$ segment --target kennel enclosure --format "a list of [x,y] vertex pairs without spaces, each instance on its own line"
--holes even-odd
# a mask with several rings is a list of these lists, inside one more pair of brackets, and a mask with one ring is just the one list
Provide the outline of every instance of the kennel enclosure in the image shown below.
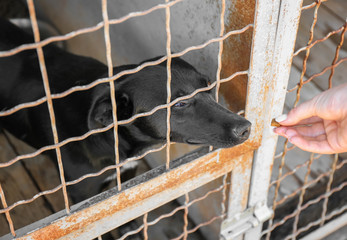
[[[326,78],[331,82],[336,68],[345,61],[342,51],[346,22],[331,30],[320,39],[314,39],[314,32],[320,9],[324,9],[324,5],[344,3],[340,1],[277,1],[261,0],[242,3],[238,1],[204,1],[201,8],[201,1],[150,1],[148,8],[138,10],[146,4],[130,4],[123,8],[130,9],[128,14],[119,13],[121,17],[113,18],[111,9],[120,6],[111,1],[94,1],[100,8],[101,21],[59,36],[40,40],[35,7],[54,16],[54,7],[39,1],[27,0],[28,8],[36,43],[24,45],[14,49],[0,52],[0,57],[6,57],[28,49],[37,49],[38,55],[42,56],[42,47],[53,42],[70,40],[78,36],[99,31],[98,42],[102,42],[105,51],[99,51],[96,55],[109,65],[109,76],[87,86],[76,87],[61,94],[50,94],[48,81],[44,68],[44,57],[39,57],[43,78],[46,85],[46,96],[37,101],[1,111],[0,116],[7,116],[23,109],[47,102],[50,109],[54,130],[54,99],[62,98],[77,91],[82,91],[107,81],[112,89],[122,75],[136,72],[145,67],[167,61],[168,83],[168,93],[170,93],[170,59],[177,57],[185,57],[201,69],[212,68],[207,73],[215,81],[205,89],[200,89],[180,99],[187,99],[199,92],[218,88],[227,105],[237,111],[244,109],[245,117],[252,122],[252,132],[248,142],[229,149],[197,150],[176,160],[171,160],[172,151],[176,151],[176,144],[167,143],[142,155],[108,167],[96,173],[92,173],[67,183],[61,171],[59,185],[49,190],[41,191],[30,198],[8,203],[6,191],[6,182],[1,182],[2,215],[9,230],[3,239],[10,239],[14,236],[26,239],[38,239],[66,238],[89,239],[96,238],[133,219],[141,217],[142,221],[139,228],[120,237],[121,240],[140,231],[147,240],[149,228],[171,214],[163,214],[156,219],[148,219],[152,210],[175,199],[181,204],[173,212],[184,211],[182,232],[174,239],[187,239],[200,228],[214,225],[221,226],[220,238],[236,239],[243,235],[245,239],[274,238],[274,231],[286,223],[288,219],[294,219],[285,239],[298,237],[300,233],[316,225],[321,225],[321,229],[335,229],[325,221],[336,216],[342,227],[345,222],[346,205],[328,212],[329,197],[337,192],[343,192],[346,182],[346,178],[333,187],[335,171],[344,167],[345,162],[337,155],[333,157],[331,166],[323,173],[312,178],[311,167],[320,156],[311,154],[308,160],[290,169],[286,168],[286,155],[297,150],[287,142],[276,149],[278,138],[272,131],[271,119],[281,115],[284,107],[291,108],[300,100],[300,92],[310,88],[321,90],[319,76],[330,70],[331,77]],[[158,30],[150,27],[151,13],[160,12],[155,18],[161,27],[161,46],[166,54],[158,60],[143,64],[133,70],[112,75],[112,66],[139,58],[136,54],[125,59],[127,53],[112,41],[112,27],[145,16],[142,22],[150,28],[141,31],[148,31],[146,38]],[[65,209],[24,228],[15,229],[10,213],[19,206],[28,204],[58,191],[62,192]],[[107,170],[117,171],[117,186],[86,201],[72,206],[68,199],[67,186],[78,183],[84,179],[100,175]],[[32,161],[31,157],[37,156],[48,149],[56,150],[58,155],[60,147],[70,142],[84,139],[90,135],[109,130],[116,126],[130,122],[139,117],[148,116],[160,109],[168,109],[168,137],[170,128],[170,109],[179,99],[172,101],[169,97],[166,105],[159,106],[151,112],[140,114],[126,121],[116,121],[106,128],[90,131],[84,135],[61,141],[56,137],[55,144],[28,154],[13,157],[0,164],[0,168],[7,168],[22,161]],[[307,76],[309,55],[317,51],[314,47],[339,34],[341,36],[335,44],[336,50],[330,62]],[[120,166],[145,157],[153,169],[122,185],[119,172]],[[321,218],[298,229],[300,215],[304,209],[323,199]],[[220,192],[219,197],[210,199],[209,203],[221,206],[214,216],[202,217],[196,214],[202,207],[193,208],[196,203],[202,201],[215,192]],[[302,183],[296,188],[280,197],[281,184],[306,166]],[[312,10],[312,24],[305,45],[298,46],[297,33],[301,19],[309,18],[306,13]],[[295,209],[281,220],[275,219],[277,207],[294,198],[298,198]],[[312,185],[319,183],[323,178],[329,178],[325,190],[314,199],[305,199],[305,192]],[[192,191],[216,179],[216,188],[197,198]],[[195,16],[185,15],[175,22],[175,15],[184,12],[193,12],[200,7],[202,12],[213,13],[202,20]],[[185,30],[180,30],[178,26],[189,29],[200,25],[200,30],[181,43],[176,36],[185,36]],[[188,228],[189,217],[193,218],[194,213],[198,220],[193,228]],[[205,26],[212,23],[209,34],[201,35],[206,29],[201,27],[201,21]],[[125,24],[121,29],[127,35],[132,33]],[[235,94],[240,100],[236,101],[231,93],[233,87],[237,90]],[[299,70],[295,79],[292,60]],[[160,155],[147,156],[147,154],[164,150]],[[208,230],[200,230],[208,240]],[[286,95],[292,102],[285,105]],[[61,170],[64,161],[58,157]],[[266,228],[262,229],[262,223],[268,220]],[[78,41],[69,43],[71,48],[76,45]],[[74,2],[64,7],[74,8]],[[193,23],[184,25],[182,19]],[[271,170],[276,172],[271,180]],[[118,42],[125,42],[116,35]],[[312,88],[311,81],[317,81]],[[159,50],[151,50],[153,55]],[[149,49],[154,47],[147,43]],[[67,22],[60,19],[63,24]]]

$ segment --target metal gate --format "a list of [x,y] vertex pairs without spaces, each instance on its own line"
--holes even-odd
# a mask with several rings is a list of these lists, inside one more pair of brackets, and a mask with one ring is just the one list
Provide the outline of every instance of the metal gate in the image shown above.
[[[179,0],[167,1],[144,11],[132,12],[121,18],[109,19],[107,8],[110,1],[101,0],[103,21],[94,26],[77,30],[64,35],[41,40],[38,28],[33,0],[27,0],[33,30],[36,43],[23,45],[8,51],[0,52],[0,57],[10,56],[28,49],[37,49],[43,78],[46,88],[46,96],[34,102],[26,103],[0,112],[0,116],[7,116],[23,109],[47,102],[50,112],[52,129],[55,129],[53,100],[64,97],[74,92],[87,90],[101,83],[109,82],[111,91],[119,78],[124,75],[134,73],[148,66],[159,64],[167,60],[168,97],[167,104],[158,106],[149,112],[136,115],[126,121],[117,121],[115,116],[113,124],[60,142],[55,131],[55,144],[40,149],[30,154],[17,156],[5,163],[0,163],[0,168],[5,168],[25,159],[36,156],[47,150],[55,150],[57,154],[61,183],[53,189],[41,192],[29,199],[25,199],[8,205],[0,184],[1,199],[3,207],[0,213],[5,215],[11,232],[0,239],[9,239],[15,237],[22,239],[55,239],[62,238],[91,239],[96,238],[138,217],[142,217],[142,225],[137,229],[128,232],[118,239],[123,239],[141,231],[147,240],[149,228],[161,220],[172,216],[179,211],[183,211],[183,220],[182,233],[172,239],[189,239],[192,233],[216,221],[222,222],[220,237],[227,239],[260,239],[263,235],[269,240],[273,231],[291,217],[295,217],[292,234],[287,238],[296,238],[302,230],[297,228],[300,212],[309,205],[303,205],[305,191],[308,186],[325,176],[330,176],[326,193],[318,197],[318,201],[325,198],[322,219],[308,227],[319,224],[324,227],[325,221],[347,210],[345,206],[326,216],[328,199],[331,194],[342,189],[347,182],[331,189],[334,171],[344,165],[345,161],[339,164],[337,154],[331,170],[309,183],[306,177],[304,184],[290,196],[277,200],[279,188],[282,180],[296,172],[296,168],[286,174],[282,174],[287,152],[292,148],[285,141],[282,153],[275,155],[278,137],[273,133],[270,123],[272,118],[281,115],[285,101],[293,56],[305,51],[307,57],[304,61],[303,74],[296,89],[298,98],[302,87],[317,76],[304,80],[305,66],[312,47],[323,40],[313,41],[311,37],[307,45],[294,53],[294,49],[301,12],[311,7],[318,9],[322,1],[312,2],[302,8],[302,1],[282,0],[283,1],[261,0],[247,4],[254,7],[254,17],[248,25],[228,31],[230,22],[226,23],[226,0],[220,0],[219,35],[198,45],[191,46],[179,52],[172,53],[170,21],[171,8],[187,1]],[[231,149],[198,150],[176,160],[170,160],[170,107],[179,101],[214,88],[219,89],[222,83],[229,82],[240,76],[247,76],[247,96],[244,114],[246,118],[252,122],[252,132],[248,141]],[[116,158],[116,163],[96,173],[89,174],[70,182],[65,181],[60,153],[60,148],[70,142],[82,140],[93,134],[99,133],[114,128],[114,135],[117,139],[117,126],[131,122],[137,118],[150,115],[159,110],[167,108],[167,143],[136,157],[121,162]],[[52,42],[67,40],[79,35],[99,30],[103,28],[106,47],[106,55],[109,72],[109,78],[99,79],[87,86],[75,87],[60,94],[50,94],[42,47]],[[136,68],[113,75],[109,26],[121,23],[133,18],[149,14],[160,9],[165,10],[166,48],[166,55],[158,60],[145,63]],[[191,51],[202,49],[214,43],[218,43],[218,53],[215,57],[217,64],[216,81],[206,88],[196,90],[191,94],[172,101],[170,94],[171,68],[170,63],[172,58],[180,57]],[[16,207],[30,203],[43,196],[63,190],[66,209],[21,229],[14,229],[11,213]],[[74,206],[70,206],[66,187],[102,174],[109,170],[117,170],[117,187]],[[249,69],[237,69],[226,77],[221,77],[222,66],[227,66],[226,59],[222,57],[227,41],[233,36],[239,36],[248,31],[253,31]],[[166,148],[166,164],[151,170],[125,183],[120,182],[120,167],[129,162],[138,160],[150,153],[159,151]],[[215,194],[219,192],[220,210],[214,216],[189,228],[189,215],[191,206]],[[300,198],[296,211],[281,221],[276,220],[266,205],[272,205],[273,210],[287,199],[298,194]],[[171,212],[149,220],[150,211],[184,195],[184,199],[177,200],[182,204]],[[190,192],[222,176],[219,186],[191,200]],[[270,181],[274,157],[282,159],[276,180]],[[324,72],[338,66],[345,58],[338,61],[338,53],[343,41],[341,39],[334,62]],[[275,186],[273,202],[268,201],[268,191],[271,186]],[[339,33],[343,35],[346,29],[345,25],[328,36]],[[302,165],[310,167],[315,157],[312,153],[310,160]],[[262,223],[271,218],[263,230]],[[113,112],[115,113],[115,99],[113,99]],[[236,6],[238,1],[229,1]]]
[[[346,194],[346,178],[342,177],[346,168],[346,154],[327,155],[304,152],[287,141],[279,140],[276,155],[273,162],[274,166],[269,191],[269,202],[275,213],[261,234],[266,239],[323,239],[347,224],[346,219],[346,203],[343,199]],[[346,9],[345,1],[303,1],[295,49],[293,56],[291,71],[288,84],[285,105],[286,111],[312,98],[324,90],[346,83],[342,63],[346,61],[346,53],[343,47],[347,25],[346,20],[346,14],[338,9]],[[346,229],[329,239],[346,238]],[[293,184],[295,178],[297,183]],[[288,186],[289,182],[293,186]]]

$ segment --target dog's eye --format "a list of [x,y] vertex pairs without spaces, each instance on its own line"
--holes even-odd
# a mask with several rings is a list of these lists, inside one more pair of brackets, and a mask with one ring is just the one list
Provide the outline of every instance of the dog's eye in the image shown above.
[[176,107],[183,107],[187,105],[187,103],[182,101],[181,101],[177,103],[173,106]]

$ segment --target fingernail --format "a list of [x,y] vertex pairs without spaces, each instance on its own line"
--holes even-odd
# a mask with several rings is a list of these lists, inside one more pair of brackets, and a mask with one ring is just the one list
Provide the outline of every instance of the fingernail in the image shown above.
[[275,118],[275,119],[277,122],[281,122],[287,119],[287,114],[282,114],[284,115],[281,115]]

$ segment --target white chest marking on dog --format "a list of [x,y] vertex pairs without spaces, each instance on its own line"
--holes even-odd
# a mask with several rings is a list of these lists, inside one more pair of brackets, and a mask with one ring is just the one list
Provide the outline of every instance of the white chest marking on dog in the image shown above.
[[[135,168],[138,166],[138,162],[136,161],[132,161],[125,164],[125,165],[120,168],[120,174],[122,174],[127,171]],[[116,179],[117,178],[117,174],[116,172],[106,178],[103,182],[108,182]]]

